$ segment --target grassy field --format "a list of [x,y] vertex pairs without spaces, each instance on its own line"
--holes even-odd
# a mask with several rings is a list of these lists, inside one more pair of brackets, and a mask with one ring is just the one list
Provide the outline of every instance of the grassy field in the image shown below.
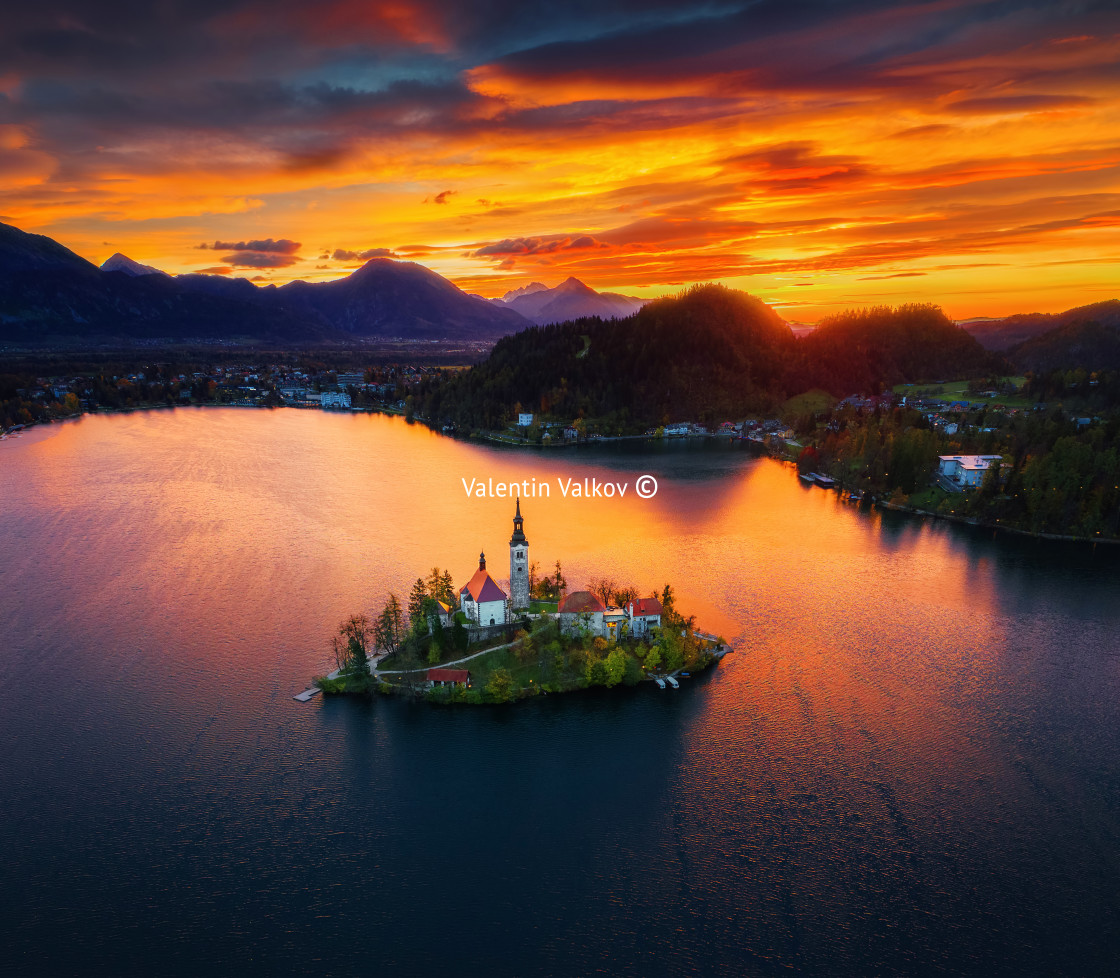
[[[1007,407],[1024,408],[1033,406],[1033,402],[1020,396],[999,394],[991,398],[983,397],[969,392],[969,381],[961,380],[931,385],[897,385],[892,389],[896,395],[907,396],[922,396],[935,397],[949,401],[967,401],[971,403],[982,403]],[[1019,376],[1000,378],[1001,383],[1009,383],[1019,391],[1027,378]]]
[[779,415],[787,423],[800,417],[822,413],[831,409],[837,402],[836,398],[824,391],[815,389],[788,399],[780,408]]

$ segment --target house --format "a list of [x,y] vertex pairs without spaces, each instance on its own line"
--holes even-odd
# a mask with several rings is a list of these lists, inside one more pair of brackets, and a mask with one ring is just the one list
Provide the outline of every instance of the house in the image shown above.
[[582,631],[598,636],[603,634],[604,628],[603,617],[606,611],[604,604],[595,595],[588,591],[575,591],[563,597],[558,606],[561,631],[566,634]]
[[992,463],[997,463],[1002,460],[1002,456],[994,455],[955,455],[953,456],[939,456],[939,475],[948,479],[961,487],[978,487],[982,482],[985,474]]
[[426,678],[433,686],[454,686],[459,685],[470,686],[470,671],[465,669],[432,668],[427,671]]
[[647,636],[652,628],[660,627],[661,622],[662,606],[656,598],[645,598],[630,602],[624,607],[607,607],[593,594],[587,591],[577,591],[568,595],[560,601],[559,610],[561,631],[567,634],[583,631],[615,641],[624,635],[639,637]]
[[485,553],[481,553],[478,569],[467,584],[459,591],[460,607],[469,620],[478,625],[507,624],[507,595],[486,571]]
[[648,635],[650,628],[660,627],[663,608],[660,602],[656,598],[651,597],[629,602],[627,608],[630,634],[635,637]]
[[448,627],[452,622],[454,611],[451,605],[446,602],[437,599],[434,607],[431,608],[428,619],[430,628],[434,629],[437,621],[441,627]]
[[621,608],[611,606],[606,608],[603,614],[603,636],[612,642],[616,641],[624,635],[628,625],[628,619],[626,611]]
[[351,408],[351,397],[348,393],[340,392],[323,392],[321,395],[321,405],[324,409],[332,407],[347,408]]
[[521,412],[518,417],[518,427],[532,427],[534,415],[531,413],[527,413]]

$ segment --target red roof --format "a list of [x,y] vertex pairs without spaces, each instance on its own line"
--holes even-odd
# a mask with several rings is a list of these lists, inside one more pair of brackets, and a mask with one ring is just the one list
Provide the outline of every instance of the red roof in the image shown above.
[[661,603],[656,598],[651,597],[639,599],[633,602],[632,616],[639,617],[661,615],[663,610]]
[[560,613],[593,613],[602,612],[606,610],[603,604],[595,595],[588,591],[573,592],[562,599],[558,609]]
[[433,668],[428,670],[427,675],[427,679],[431,681],[461,683],[469,683],[470,674],[468,670],[463,669]]
[[459,593],[468,592],[475,603],[497,601],[504,601],[507,597],[504,591],[495,583],[486,570],[480,568]]

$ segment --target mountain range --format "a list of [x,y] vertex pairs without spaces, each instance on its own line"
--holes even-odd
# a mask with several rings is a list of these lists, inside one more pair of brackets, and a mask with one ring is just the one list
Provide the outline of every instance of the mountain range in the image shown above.
[[[0,343],[31,347],[85,347],[201,341],[231,345],[343,346],[378,340],[445,340],[487,343],[543,324],[599,320],[610,330],[647,307],[647,300],[613,293],[599,293],[572,277],[552,289],[537,281],[492,300],[467,294],[438,274],[418,264],[376,257],[349,275],[332,282],[258,286],[245,279],[205,274],[171,275],[117,253],[97,267],[50,238],[0,223]],[[1113,299],[1052,314],[1040,313],[964,321],[950,334],[919,316],[907,321],[923,343],[932,338],[946,367],[975,359],[962,339],[969,333],[984,349],[1001,356],[1018,370],[1077,369],[1120,369],[1120,300]],[[908,340],[892,335],[899,323],[878,322],[870,309],[859,327],[791,331],[805,340],[799,355],[804,373],[817,375],[819,387],[840,387],[858,375],[866,385],[911,372]],[[919,359],[928,366],[934,353],[926,350]],[[645,317],[636,321],[644,329],[651,322]]]
[[296,280],[279,287],[211,274],[172,275],[116,252],[99,268],[49,238],[0,223],[0,341],[30,346],[103,346],[120,344],[199,341],[244,344],[346,345],[373,340],[470,341],[489,343],[534,324],[588,316],[616,318],[632,314],[645,300],[595,291],[573,277],[551,290],[538,282],[493,301],[467,294],[445,278],[419,264],[376,257],[344,278],[322,284]]
[[98,268],[52,239],[0,223],[0,341],[29,346],[100,346],[120,344],[199,341],[244,344],[348,345],[373,339],[449,340],[489,342],[532,325],[516,311],[464,293],[445,278],[420,265],[377,257],[343,279],[324,283],[292,282],[282,286],[257,286],[246,280],[199,274],[172,276],[117,253]]
[[1008,351],[1026,341],[1062,327],[1093,321],[1102,326],[1120,328],[1120,300],[1113,299],[1074,308],[1058,313],[1038,313],[1018,314],[1003,318],[989,319],[984,318],[961,321],[960,325],[975,337],[985,348],[999,352]]
[[615,293],[597,292],[574,277],[570,277],[553,289],[537,282],[506,293],[501,299],[491,300],[496,304],[509,307],[537,325],[562,322],[581,318],[594,317],[605,319],[622,319],[638,311],[648,300]]

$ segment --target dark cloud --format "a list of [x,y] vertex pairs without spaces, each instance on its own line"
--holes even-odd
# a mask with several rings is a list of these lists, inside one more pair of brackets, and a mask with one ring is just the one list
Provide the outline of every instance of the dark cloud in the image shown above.
[[220,260],[236,268],[285,268],[302,261],[299,257],[288,254],[280,254],[273,252],[245,251],[239,251],[235,253],[223,256]]
[[215,241],[211,246],[205,243],[199,245],[197,248],[230,251],[250,251],[291,255],[295,253],[301,246],[300,242],[284,239],[275,240],[270,238],[269,239],[234,242]]
[[195,273],[200,274],[226,275],[232,273],[232,268],[226,265],[219,265],[196,270]]
[[449,197],[458,193],[456,190],[446,190],[441,192],[433,197],[425,198],[424,203],[431,202],[437,204],[446,204]]
[[565,251],[581,251],[609,247],[588,234],[574,237],[569,236],[548,238],[523,237],[508,239],[482,246],[470,253],[470,257],[489,257],[542,255]]
[[390,249],[384,248],[372,248],[362,251],[353,251],[341,249],[335,249],[333,253],[330,257],[336,261],[350,261],[361,260],[363,261],[383,257],[393,257],[393,253]]

